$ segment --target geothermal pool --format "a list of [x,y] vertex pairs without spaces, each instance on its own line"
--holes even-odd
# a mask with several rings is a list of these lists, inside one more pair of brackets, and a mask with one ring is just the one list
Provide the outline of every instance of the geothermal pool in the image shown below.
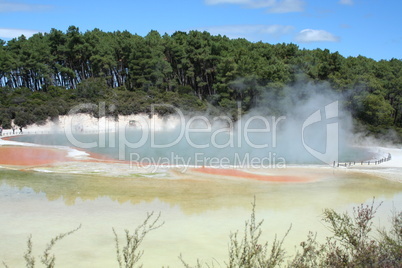
[[[161,167],[156,173],[134,169],[124,162],[83,158],[62,158],[50,163],[45,162],[33,165],[1,163],[0,176],[0,260],[12,267],[25,266],[23,256],[27,249],[26,244],[27,238],[32,235],[34,255],[37,261],[51,238],[82,225],[80,230],[58,242],[54,248],[57,267],[110,267],[117,266],[113,228],[123,237],[124,229],[134,230],[143,220],[148,212],[160,213],[164,225],[147,236],[142,247],[145,251],[141,262],[146,267],[183,267],[178,257],[180,253],[187,262],[194,265],[197,260],[223,266],[227,258],[230,232],[243,231],[245,220],[249,219],[252,200],[256,198],[256,218],[264,220],[262,241],[273,241],[276,234],[281,238],[292,224],[291,230],[285,241],[285,246],[289,255],[293,255],[299,243],[307,238],[308,231],[317,231],[319,239],[324,239],[328,232],[321,219],[323,209],[332,208],[340,212],[351,211],[352,207],[362,203],[371,203],[373,197],[382,204],[375,220],[377,226],[387,226],[392,209],[402,209],[402,169],[400,163],[402,152],[398,149],[392,149],[393,160],[378,166],[356,166],[349,168],[335,168],[317,165],[289,165],[285,168],[257,169],[241,169],[237,175],[212,172],[200,172],[191,168],[183,173],[177,168]],[[260,176],[271,178],[301,178],[293,181],[259,180]],[[65,148],[51,148],[56,156]],[[242,172],[253,175],[247,178]]]
[[[274,139],[265,133],[238,134],[235,130],[231,132],[218,129],[212,133],[194,133],[180,136],[178,129],[157,132],[152,136],[148,133],[144,134],[143,130],[128,129],[124,131],[108,133],[89,134],[73,133],[70,137],[63,133],[55,133],[40,135],[27,135],[11,137],[13,141],[55,146],[59,145],[77,148],[82,148],[86,151],[106,156],[112,159],[150,163],[168,163],[174,165],[195,165],[216,166],[217,161],[212,160],[226,159],[229,166],[241,166],[247,159],[262,159],[260,164],[271,168],[277,166],[281,167],[290,164],[322,164],[324,163],[311,155],[302,144],[301,138],[296,135],[290,138],[285,135]],[[370,159],[373,155],[364,148],[352,146],[341,140],[338,147],[339,151],[339,159],[332,160],[345,162]],[[325,151],[325,141],[311,138],[311,142],[315,144],[318,151]]]

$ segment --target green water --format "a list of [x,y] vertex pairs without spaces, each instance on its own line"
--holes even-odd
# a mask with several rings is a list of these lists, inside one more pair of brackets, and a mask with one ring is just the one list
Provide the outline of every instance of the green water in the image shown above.
[[26,238],[32,233],[34,256],[39,256],[51,238],[62,232],[70,231],[82,223],[82,228],[76,233],[58,242],[54,249],[56,257],[56,267],[117,267],[114,244],[113,227],[123,236],[124,229],[133,230],[145,217],[147,212],[161,212],[161,220],[165,222],[163,226],[149,234],[142,245],[145,252],[141,260],[145,267],[183,267],[178,258],[180,254],[189,262],[193,264],[199,259],[208,263],[215,262],[223,266],[226,259],[230,231],[243,230],[244,222],[249,216],[254,195],[257,201],[257,219],[264,219],[262,240],[272,240],[277,233],[281,237],[292,223],[291,232],[284,242],[289,254],[294,254],[294,245],[305,239],[309,230],[316,231],[323,237],[327,234],[327,230],[321,221],[321,214],[324,208],[332,208],[340,212],[350,211],[352,207],[363,202],[370,202],[375,195],[377,202],[384,201],[378,212],[375,223],[383,226],[387,226],[392,208],[402,209],[402,184],[383,179],[346,170],[328,170],[322,172],[321,179],[314,182],[297,184],[259,182],[239,179],[234,180],[206,178],[167,179],[159,178],[123,178],[54,174],[0,170],[0,259],[12,267],[25,267],[23,255],[26,250]]

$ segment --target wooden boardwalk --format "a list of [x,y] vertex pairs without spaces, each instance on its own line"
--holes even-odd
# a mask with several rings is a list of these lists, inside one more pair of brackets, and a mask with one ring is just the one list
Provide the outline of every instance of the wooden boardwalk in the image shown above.
[[360,165],[362,166],[365,165],[369,166],[372,165],[379,165],[385,162],[391,161],[392,157],[390,153],[388,153],[388,156],[377,159],[366,160],[362,161],[338,162],[334,161],[333,163],[333,167],[348,167]]

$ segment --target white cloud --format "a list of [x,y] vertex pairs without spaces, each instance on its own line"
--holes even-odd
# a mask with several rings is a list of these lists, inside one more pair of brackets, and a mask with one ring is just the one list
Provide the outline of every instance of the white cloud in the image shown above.
[[23,35],[26,37],[30,37],[35,34],[39,32],[39,31],[32,30],[26,29],[18,29],[4,28],[0,28],[0,38],[9,39],[15,38],[20,36]]
[[275,4],[276,0],[205,0],[205,3],[209,5],[228,4],[233,4],[242,5],[253,8],[258,8],[269,7]]
[[251,1],[249,0],[205,0],[205,2],[207,5],[211,5],[226,4],[247,4]]
[[346,5],[353,5],[354,4],[353,0],[340,0],[339,3],[339,4]]
[[305,3],[301,0],[282,0],[284,1],[280,1],[271,7],[268,11],[268,12],[273,13],[280,13],[299,12],[303,12],[304,10]]
[[340,27],[346,29],[352,28],[352,26],[348,24],[341,24]]
[[275,5],[276,4],[276,0],[253,0],[248,2],[248,7],[253,8],[269,8]]
[[223,26],[215,26],[199,28],[198,30],[204,31],[208,31],[210,33],[214,35],[224,35],[230,38],[245,38],[251,41],[258,41],[264,39],[268,37],[278,38],[282,36],[290,33],[294,30],[294,26],[280,25],[225,25]]
[[226,4],[230,4],[241,5],[250,8],[267,8],[269,13],[278,13],[299,12],[303,12],[305,4],[303,0],[204,0],[206,4],[211,5]]
[[47,10],[51,8],[51,6],[47,5],[29,4],[12,2],[4,0],[0,0],[0,13],[13,12],[26,12],[43,11]]
[[305,29],[301,31],[300,31],[298,35],[295,37],[295,41],[298,42],[302,43],[321,42],[336,42],[340,41],[340,38],[324,30]]

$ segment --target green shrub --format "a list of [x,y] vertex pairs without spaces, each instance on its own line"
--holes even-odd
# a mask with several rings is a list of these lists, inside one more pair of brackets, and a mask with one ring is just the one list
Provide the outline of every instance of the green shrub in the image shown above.
[[325,244],[319,244],[312,233],[309,234],[307,241],[301,243],[302,251],[295,256],[289,267],[390,267],[401,267],[402,261],[402,212],[394,213],[392,217],[390,231],[382,230],[378,230],[377,235],[373,234],[373,220],[378,208],[381,204],[374,206],[374,199],[371,205],[361,205],[353,209],[353,216],[346,213],[338,213],[331,209],[325,209],[323,221],[327,224],[333,236],[327,237]]
[[151,231],[161,227],[164,223],[159,224],[160,214],[155,217],[153,212],[149,214],[148,213],[146,218],[143,223],[136,228],[133,233],[126,229],[125,232],[125,243],[123,247],[121,247],[117,233],[113,227],[113,231],[115,238],[117,259],[120,268],[133,268],[137,265],[143,254],[143,252],[139,248],[146,235]]
[[[51,254],[51,251],[57,242],[66,237],[72,234],[77,231],[81,228],[81,224],[75,229],[65,233],[62,233],[51,239],[51,241],[47,244],[46,248],[43,253],[44,254],[40,256],[41,263],[47,268],[54,268],[55,266],[55,262],[56,258],[54,254]],[[35,266],[36,260],[34,256],[32,254],[33,246],[32,239],[32,235],[30,235],[27,241],[27,251],[24,255],[24,258],[26,263],[26,267],[29,268],[34,268]],[[7,264],[3,262],[4,266],[8,268]]]

